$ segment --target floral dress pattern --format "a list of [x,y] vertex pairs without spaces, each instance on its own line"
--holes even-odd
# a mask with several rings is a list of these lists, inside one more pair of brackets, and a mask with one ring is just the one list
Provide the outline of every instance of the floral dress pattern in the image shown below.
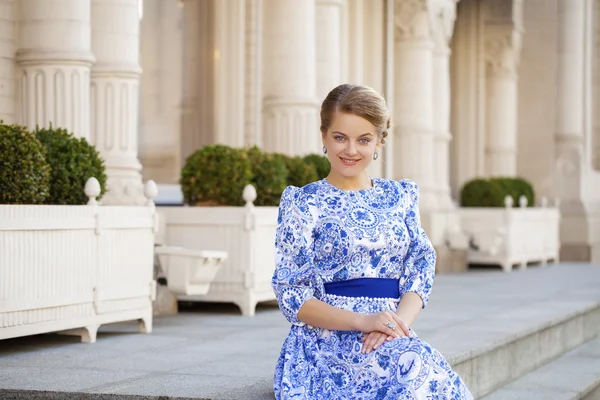
[[369,354],[361,353],[363,333],[356,331],[335,331],[309,326],[298,319],[297,314],[304,302],[313,297],[336,307],[362,313],[375,313],[397,309],[400,298],[347,297],[325,293],[324,284],[358,278],[393,278],[399,280],[400,297],[410,291],[417,293],[427,303],[434,279],[435,251],[420,224],[418,205],[419,190],[416,184],[409,180],[395,181],[374,177],[372,188],[358,191],[345,191],[337,188],[324,179],[299,188],[290,186],[283,193],[280,204],[276,240],[276,267],[272,283],[282,313],[292,325],[276,365],[274,388],[276,399],[353,399],[357,400],[474,399],[468,389],[439,352],[412,333],[411,337],[399,338],[385,343]]

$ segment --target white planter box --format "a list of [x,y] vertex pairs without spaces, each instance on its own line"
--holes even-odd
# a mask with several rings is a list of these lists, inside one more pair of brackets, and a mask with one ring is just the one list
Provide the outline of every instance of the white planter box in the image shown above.
[[103,324],[138,319],[140,332],[152,332],[152,303],[156,287],[153,278],[155,211],[151,199],[147,207],[125,206],[98,206],[93,198],[87,206],[4,205],[0,205],[0,339],[60,331],[64,333],[81,335],[84,342],[95,342],[98,327]]
[[505,208],[461,208],[460,212],[462,229],[471,240],[471,244],[468,254],[468,263],[501,265],[504,271],[511,271],[514,264],[525,268],[528,262],[539,262],[543,264],[550,260],[558,263],[560,246],[559,232],[560,214],[558,206],[552,207],[547,207],[547,200],[543,198],[541,207],[527,208],[523,197],[519,208],[512,208],[512,198]]
[[182,300],[217,302],[230,302],[236,304],[245,316],[254,316],[256,304],[263,301],[275,300],[275,295],[271,287],[271,281],[275,266],[275,234],[277,225],[278,207],[254,207],[251,202],[256,195],[248,197],[246,192],[245,197],[248,203],[246,207],[156,207],[166,224],[166,235],[164,242],[171,246],[179,246],[187,248],[204,248],[226,252],[228,257],[218,272],[207,293],[200,296],[177,296]]

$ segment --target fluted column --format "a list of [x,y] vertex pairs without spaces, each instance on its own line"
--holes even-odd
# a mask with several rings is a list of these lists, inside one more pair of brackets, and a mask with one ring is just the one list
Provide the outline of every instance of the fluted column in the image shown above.
[[319,152],[321,145],[318,117],[319,106],[316,90],[316,44],[315,1],[279,0],[264,0],[263,47],[264,51],[263,74],[263,127],[264,149],[268,151],[298,154]]
[[450,129],[450,68],[449,64],[451,52],[449,46],[449,41],[452,36],[456,14],[456,0],[446,0],[438,5],[434,27],[436,40],[434,52],[433,95],[434,147],[433,165],[434,183],[436,187],[438,208],[447,210],[453,207],[450,189],[450,170],[449,147],[452,136]]
[[521,49],[521,22],[522,0],[485,0],[485,26],[486,92],[486,172],[487,176],[515,176],[517,172],[517,157],[516,148],[518,96],[517,87],[519,57]]
[[600,2],[597,0],[592,3],[592,11],[590,17],[593,40],[589,44],[591,48],[592,56],[592,69],[591,73],[592,85],[592,116],[591,159],[594,170],[600,171],[600,67]]
[[16,31],[15,26],[17,22],[17,9],[16,0],[0,0],[0,43],[4,44],[0,47],[0,118],[4,123],[11,124],[16,122],[16,92],[15,71]]
[[328,92],[341,83],[342,77],[342,56],[341,52],[342,48],[342,10],[345,0],[317,0],[316,11],[317,39],[318,46],[316,47],[317,55],[317,93],[318,99],[324,99]]
[[582,191],[580,175],[584,165],[584,128],[582,114],[584,103],[584,40],[585,0],[559,0],[558,19],[557,23],[558,31],[557,39],[558,45],[557,83],[558,87],[556,118],[556,131],[555,135],[558,177],[558,192],[562,200],[567,202],[578,203],[582,197]]
[[420,209],[433,211],[436,207],[436,194],[433,169],[434,144],[433,101],[434,51],[435,45],[429,18],[429,2],[425,0],[396,0],[395,6],[396,24],[395,95],[394,99],[395,107],[392,121],[395,121],[394,132],[396,137],[393,142],[394,150],[394,179],[407,178],[414,180],[420,186]]
[[105,160],[108,179],[108,192],[103,198],[103,204],[142,204],[144,200],[141,176],[141,165],[137,157],[138,145],[139,83],[141,71],[139,63],[140,42],[139,38],[140,22],[140,0],[92,0],[92,48],[97,60],[92,69],[91,80],[92,133],[96,146]]
[[261,148],[263,147],[262,139],[262,69],[263,47],[262,43],[263,15],[263,0],[248,0],[246,3],[246,30],[245,35],[246,45],[245,92],[245,134],[244,141],[246,146],[251,147],[255,145]]
[[16,55],[18,66],[18,122],[32,130],[37,126],[44,127],[51,123],[56,127],[65,128],[76,136],[90,139],[89,128],[90,106],[89,99],[90,67],[94,59],[91,51],[90,32],[90,0],[19,0],[17,4],[19,17],[18,44]]

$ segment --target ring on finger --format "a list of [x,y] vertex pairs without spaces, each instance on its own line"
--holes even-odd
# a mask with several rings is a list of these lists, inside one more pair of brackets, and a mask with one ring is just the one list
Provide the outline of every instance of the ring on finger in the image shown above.
[[388,321],[386,325],[386,327],[387,327],[392,330],[394,330],[396,328],[394,324],[392,322]]

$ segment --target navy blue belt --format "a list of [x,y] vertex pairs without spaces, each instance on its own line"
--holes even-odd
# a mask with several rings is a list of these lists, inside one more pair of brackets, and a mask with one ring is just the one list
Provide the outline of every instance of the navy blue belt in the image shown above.
[[350,297],[390,298],[400,298],[399,279],[381,278],[359,278],[349,280],[325,283],[324,286],[326,295],[327,294]]

